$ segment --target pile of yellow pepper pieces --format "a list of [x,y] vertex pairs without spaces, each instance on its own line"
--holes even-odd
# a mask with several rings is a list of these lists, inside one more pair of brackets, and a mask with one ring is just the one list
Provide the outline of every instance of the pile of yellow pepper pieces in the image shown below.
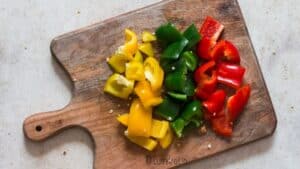
[[[114,96],[124,99],[128,99],[131,94],[135,94],[137,96],[133,100],[130,107],[129,113],[123,114],[118,116],[117,119],[121,124],[127,127],[127,130],[123,133],[130,141],[150,151],[152,151],[158,144],[165,149],[170,145],[173,139],[173,135],[168,121],[154,119],[152,116],[152,108],[160,104],[163,100],[161,96],[161,92],[164,76],[164,72],[158,61],[154,56],[154,51],[151,42],[156,41],[156,37],[151,32],[145,31],[142,34],[142,43],[139,43],[136,33],[128,29],[125,29],[125,44],[119,47],[115,53],[107,60],[109,65],[115,72],[110,76],[106,82],[104,89],[105,92]],[[145,57],[145,62],[143,54]]]

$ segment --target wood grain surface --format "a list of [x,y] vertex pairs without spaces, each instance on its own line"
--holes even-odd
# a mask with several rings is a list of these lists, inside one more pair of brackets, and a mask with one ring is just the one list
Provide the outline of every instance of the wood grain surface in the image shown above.
[[[94,164],[95,169],[137,168],[162,169],[173,167],[206,157],[245,144],[272,134],[276,127],[276,118],[272,104],[259,67],[237,0],[168,0],[105,21],[55,38],[51,44],[51,51],[53,55],[68,73],[73,83],[73,96],[70,103],[64,108],[60,110],[32,115],[24,121],[24,133],[30,139],[37,141],[43,140],[63,129],[74,126],[83,127],[93,137],[95,151]],[[115,98],[103,93],[103,88],[105,81],[112,72],[105,61],[124,41],[123,32],[125,28],[130,28],[139,33],[143,30],[154,31],[160,24],[170,21],[182,30],[193,22],[199,27],[207,15],[214,17],[225,25],[225,30],[222,36],[237,45],[242,59],[241,64],[247,68],[244,83],[250,83],[252,90],[251,96],[247,106],[235,125],[233,137],[229,139],[223,139],[210,131],[202,137],[195,131],[188,133],[183,139],[175,140],[168,150],[157,149],[153,152],[149,152],[129,142],[123,135],[124,129],[115,119],[116,115],[128,112],[128,102]],[[208,149],[208,143],[213,147]],[[115,113],[108,113],[112,109]]]

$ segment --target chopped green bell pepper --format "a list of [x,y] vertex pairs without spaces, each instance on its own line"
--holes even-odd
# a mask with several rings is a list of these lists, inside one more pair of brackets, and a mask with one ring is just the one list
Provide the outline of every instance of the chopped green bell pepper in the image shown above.
[[155,34],[157,38],[161,43],[165,45],[169,45],[169,44],[180,40],[184,37],[182,35],[172,23],[168,23],[160,26],[160,27],[156,29]]
[[185,126],[185,120],[179,117],[180,118],[178,118],[173,122],[171,122],[171,126],[177,136],[178,138],[179,136],[179,138],[183,136],[183,130]]
[[203,126],[204,122],[202,119],[193,119],[186,125],[188,126],[185,126],[183,133],[188,132],[186,131],[190,130],[197,128],[201,128],[199,127]]
[[168,95],[173,98],[181,101],[186,101],[188,98],[186,94],[172,92],[168,92]]
[[165,86],[168,91],[174,91],[182,93],[184,93],[185,84],[187,80],[187,68],[185,65],[185,63],[179,60],[176,63],[172,64],[171,68],[173,71],[166,74],[165,83],[164,81]]
[[187,104],[184,108],[182,113],[180,117],[181,117],[187,122],[189,122],[193,117],[197,117],[197,118],[201,119],[203,115],[202,111],[202,107],[200,102],[196,100],[193,101]]
[[194,119],[190,120],[190,122],[188,124],[189,127],[192,128],[197,128],[203,125],[203,123],[204,123],[202,119]]
[[183,128],[184,130],[185,126],[194,126],[198,127],[202,125],[202,120],[203,116],[201,103],[200,102],[195,100],[188,103],[187,104],[184,108],[181,114],[175,121],[171,123],[171,125],[174,131],[178,137],[182,137],[183,133]]
[[172,72],[174,69],[175,71],[174,63],[175,65],[176,61],[172,61],[165,59],[160,59],[160,64],[163,69],[165,73]]
[[165,86],[168,91],[174,91],[184,93],[185,83],[186,85],[187,78],[186,74],[182,71],[178,70],[170,73],[166,75],[165,82]]
[[163,51],[161,58],[162,59],[174,60],[178,59],[181,53],[188,43],[189,42],[186,38],[182,38],[182,39],[171,44]]
[[163,102],[157,106],[154,112],[158,115],[164,118],[169,121],[173,121],[178,115],[180,110],[180,106],[171,99],[167,97],[166,96],[163,100]]
[[161,59],[160,62],[161,66],[164,70],[166,73],[173,72],[179,70],[181,70],[187,73],[187,67],[185,61],[183,59],[175,60]]
[[195,93],[195,89],[196,87],[192,79],[192,77],[188,77],[186,81],[185,82],[185,86],[183,90],[184,93],[188,96],[193,96]]
[[[192,77],[189,77],[190,75],[187,70],[187,67],[184,61],[180,59],[175,63],[168,65],[173,71],[168,73],[166,76],[165,82],[165,86],[168,91],[171,91],[176,93],[178,92],[184,94],[188,96],[193,96],[195,92],[195,85],[192,79]],[[170,69],[170,68],[168,68],[166,69]]]
[[201,36],[198,31],[195,25],[193,24],[192,24],[184,31],[183,35],[189,42],[186,47],[188,49],[192,48],[194,46],[201,40]]
[[181,57],[181,59],[183,59],[189,71],[193,72],[196,68],[198,64],[198,57],[191,51],[187,51],[183,53]]

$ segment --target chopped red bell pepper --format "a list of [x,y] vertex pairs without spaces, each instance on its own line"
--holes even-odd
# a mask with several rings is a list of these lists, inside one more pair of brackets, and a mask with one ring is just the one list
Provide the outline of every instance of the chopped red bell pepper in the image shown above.
[[[249,98],[251,89],[249,85],[245,85],[237,90],[236,94],[232,96],[228,99],[226,108],[214,113],[213,117],[209,112],[209,108],[205,113],[205,115],[206,119],[210,120],[213,130],[218,134],[225,137],[231,137],[233,128],[232,130],[233,123],[237,118],[247,103]],[[206,108],[205,103],[205,102],[204,101],[203,104]],[[227,111],[227,113],[224,112]]]
[[216,45],[217,41],[221,34],[224,28],[224,25],[223,25],[211,17],[208,16],[205,20],[200,30],[200,34],[202,35],[202,39],[199,43],[197,48],[197,52],[199,57],[207,60],[211,60],[212,59],[212,55],[211,52],[215,45]]
[[210,39],[211,39],[216,42],[221,34],[224,28],[224,25],[223,25],[219,22],[213,18],[209,16],[207,16],[200,30],[200,35],[201,33],[202,37],[206,37]]
[[211,94],[208,99],[203,102],[203,105],[206,109],[211,115],[215,114],[219,112],[223,109],[225,101],[226,95],[225,91],[220,89],[221,90],[218,90]]
[[212,93],[215,91],[217,83],[217,75],[215,70],[212,70],[215,66],[216,65],[214,61],[210,61],[202,65],[195,71],[194,75],[194,79],[197,83],[196,96],[201,99],[207,99],[210,95]]
[[203,100],[207,99],[210,95],[212,93],[216,90],[217,82],[217,78],[216,71],[212,71],[212,73],[211,77],[207,76],[202,76],[206,79],[201,80],[200,84],[199,82],[196,89],[196,93],[195,93],[197,97]]
[[204,77],[208,77],[209,72],[213,70],[215,67],[216,63],[214,61],[211,61],[207,62],[198,67],[194,73],[194,79],[196,83],[199,83],[207,78]]
[[230,137],[232,135],[233,129],[232,124],[226,116],[224,110],[222,110],[219,114],[217,118],[215,118],[211,119],[211,122],[213,130],[218,134],[225,137]]
[[212,55],[212,51],[215,45],[216,45],[216,41],[213,40],[207,37],[203,37],[201,41],[199,42],[197,50],[198,56],[200,56],[200,58],[207,60],[211,60],[213,59]]
[[225,40],[220,40],[215,46],[211,52],[212,57],[216,62],[219,61],[226,61],[232,63],[240,63],[240,56],[238,51],[236,47],[230,42]]
[[227,102],[227,108],[229,120],[232,122],[234,122],[242,111],[247,103],[250,95],[251,89],[249,84],[246,85],[240,88],[236,91],[235,95],[234,95],[230,97],[229,98]]
[[222,62],[217,65],[217,81],[228,86],[232,87],[236,89],[240,87],[242,83],[243,77],[245,72],[245,68],[239,65],[228,63]]

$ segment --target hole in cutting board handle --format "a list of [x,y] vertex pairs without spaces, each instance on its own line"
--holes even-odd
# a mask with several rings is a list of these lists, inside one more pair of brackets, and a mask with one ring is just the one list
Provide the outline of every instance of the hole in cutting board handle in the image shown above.
[[41,132],[43,128],[41,127],[43,126],[37,125],[35,129],[37,132]]

